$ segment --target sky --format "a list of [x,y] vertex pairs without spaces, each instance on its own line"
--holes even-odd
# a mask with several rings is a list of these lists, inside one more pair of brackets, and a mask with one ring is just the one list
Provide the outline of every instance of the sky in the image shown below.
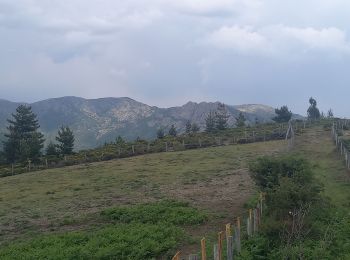
[[65,96],[76,96],[91,98],[127,96],[150,105],[165,107],[181,105],[189,101],[220,101],[230,105],[256,103],[278,107],[286,104],[293,112],[305,115],[310,95],[317,99],[320,110],[326,112],[331,107],[337,116],[350,117],[348,102],[350,95],[350,21],[348,17],[350,1],[346,0],[110,0],[0,0],[0,98],[15,101],[33,102],[44,99]]

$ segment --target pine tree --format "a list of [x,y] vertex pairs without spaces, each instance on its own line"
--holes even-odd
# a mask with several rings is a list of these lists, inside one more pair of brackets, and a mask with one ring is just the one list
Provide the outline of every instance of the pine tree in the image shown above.
[[175,137],[177,136],[177,131],[174,125],[171,125],[171,126],[168,132],[169,135]]
[[159,139],[163,139],[165,136],[164,130],[161,128],[157,130],[157,138]]
[[56,137],[56,141],[58,141],[58,150],[61,155],[68,155],[73,153],[75,138],[73,133],[69,127],[65,127],[63,126],[59,129],[58,134]]
[[320,113],[319,109],[317,107],[317,101],[313,98],[311,97],[309,100],[310,105],[307,111],[308,117],[309,119],[314,120],[320,119],[321,114]]
[[4,153],[6,158],[9,163],[13,163],[17,161],[22,162],[29,159],[36,162],[41,155],[41,151],[44,146],[43,144],[45,140],[43,134],[38,131],[40,127],[38,122],[37,117],[32,111],[30,106],[20,105],[16,110],[16,114],[12,114],[13,119],[8,119],[9,126],[7,127],[8,133],[4,135],[7,139],[4,143]]
[[287,106],[283,106],[279,109],[277,108],[276,107],[275,112],[277,115],[277,116],[273,118],[274,121],[278,123],[282,123],[287,122],[291,119],[292,115],[292,114],[291,110],[290,112]]
[[195,134],[196,133],[200,131],[200,127],[195,123],[193,123],[191,127],[191,132]]
[[241,111],[238,116],[237,118],[236,116],[236,126],[239,127],[244,127],[245,125],[246,118],[245,117]]
[[206,130],[205,130],[207,133],[211,133],[215,132],[216,129],[215,114],[213,111],[210,111],[205,119],[206,126]]
[[215,113],[215,126],[217,130],[224,130],[228,128],[228,120],[229,116],[227,112],[225,104],[221,103],[219,103],[217,109],[217,110]]
[[191,130],[192,126],[190,121],[188,120],[186,123],[185,128],[185,132],[186,134],[190,134],[191,132]]
[[333,118],[334,116],[332,109],[329,109],[327,113],[327,117],[329,118]]
[[54,156],[58,155],[57,146],[58,145],[56,145],[52,142],[51,142],[47,145],[46,150],[46,155],[49,156]]
[[124,139],[119,135],[116,139],[116,143],[115,141],[116,145],[118,145],[120,147],[124,146],[126,143]]

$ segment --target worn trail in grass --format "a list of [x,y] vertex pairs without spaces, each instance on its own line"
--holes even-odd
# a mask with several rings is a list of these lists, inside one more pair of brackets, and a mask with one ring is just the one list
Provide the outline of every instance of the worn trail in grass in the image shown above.
[[296,139],[296,150],[311,161],[317,177],[320,179],[324,186],[324,192],[339,209],[348,210],[350,213],[350,174],[336,149],[331,137],[330,131],[325,131],[321,126],[316,128],[308,129],[304,134]]

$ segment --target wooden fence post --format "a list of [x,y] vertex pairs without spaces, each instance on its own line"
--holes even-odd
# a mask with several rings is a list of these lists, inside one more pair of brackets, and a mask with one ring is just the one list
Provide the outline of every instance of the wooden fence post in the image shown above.
[[218,260],[222,260],[223,243],[223,239],[224,231],[223,233],[222,231],[218,233]]
[[133,144],[132,147],[132,153],[135,154],[135,148]]
[[45,163],[47,169],[48,167],[48,162],[47,158],[45,158]]
[[206,253],[206,242],[205,238],[202,238],[201,243],[201,260],[207,260]]
[[213,253],[214,260],[219,260],[218,248],[218,244],[214,244]]
[[235,231],[235,239],[236,249],[237,253],[240,253],[241,251],[241,228],[240,217],[237,218],[237,219]]
[[257,209],[254,209],[253,212],[253,233],[256,233],[257,231]]
[[31,160],[28,159],[28,170],[30,173],[31,169]]
[[250,231],[250,235],[254,234],[253,233],[253,222],[252,209],[249,209],[249,219],[250,225],[249,223]]
[[228,236],[227,239],[227,260],[233,260],[233,238],[232,236]]

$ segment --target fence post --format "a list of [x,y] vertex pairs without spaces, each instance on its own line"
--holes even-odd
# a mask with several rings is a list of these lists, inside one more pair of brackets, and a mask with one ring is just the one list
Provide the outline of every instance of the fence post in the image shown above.
[[31,160],[28,159],[28,170],[30,173],[31,169]]
[[14,175],[14,164],[11,164],[11,175]]
[[199,138],[198,142],[199,140],[199,146],[202,147],[201,139]]
[[214,244],[213,252],[214,260],[219,260],[218,249],[218,244]]
[[150,148],[150,142],[148,142],[147,145],[147,152],[149,152]]
[[201,260],[205,260],[207,259],[206,254],[206,242],[205,238],[202,238],[201,243]]
[[241,230],[240,230],[241,228],[240,217],[238,217],[237,220],[235,232],[236,249],[236,250],[239,254],[241,251]]
[[132,153],[135,154],[135,148],[133,144],[132,147]]
[[227,260],[233,260],[233,238],[232,236],[228,236],[227,239]]
[[222,231],[218,233],[218,260],[222,260],[223,242],[222,244],[223,240],[223,236],[224,232],[223,233]]
[[165,152],[168,152],[168,144],[169,143],[165,142]]
[[250,230],[250,235],[254,234],[253,233],[253,222],[252,209],[249,209],[249,218],[250,226],[249,224]]
[[247,233],[249,238],[251,235],[251,226],[249,225],[251,225],[250,221],[251,223],[249,216],[246,221],[247,223]]
[[253,233],[256,233],[257,231],[257,209],[254,209],[253,212]]

